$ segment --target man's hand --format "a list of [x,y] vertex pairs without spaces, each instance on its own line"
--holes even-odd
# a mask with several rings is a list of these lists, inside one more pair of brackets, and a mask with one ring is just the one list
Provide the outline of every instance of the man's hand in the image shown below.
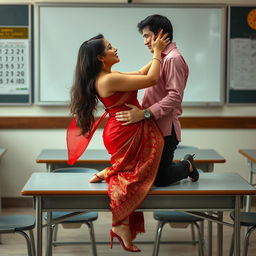
[[144,114],[143,110],[138,108],[137,106],[129,104],[124,104],[127,106],[131,108],[131,110],[124,111],[118,112],[116,114],[116,120],[118,121],[125,122],[121,125],[127,125],[138,122],[144,119]]

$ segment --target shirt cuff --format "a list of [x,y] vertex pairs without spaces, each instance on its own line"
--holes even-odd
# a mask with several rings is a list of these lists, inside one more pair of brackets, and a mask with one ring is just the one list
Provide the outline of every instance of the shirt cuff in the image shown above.
[[150,110],[156,120],[160,118],[161,116],[161,109],[159,103],[155,103],[155,104],[149,107]]

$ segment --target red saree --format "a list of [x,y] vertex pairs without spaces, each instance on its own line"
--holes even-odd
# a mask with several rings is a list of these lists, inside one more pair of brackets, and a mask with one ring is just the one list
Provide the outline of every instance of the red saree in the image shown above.
[[[118,92],[111,96],[106,98],[100,98],[105,107],[109,117],[105,126],[103,134],[104,145],[111,156],[111,166],[105,169],[106,181],[109,185],[108,190],[108,194],[110,198],[110,205],[112,212],[112,222],[114,226],[119,224],[128,217],[133,239],[138,232],[144,232],[144,221],[142,212],[135,212],[147,195],[155,179],[160,161],[164,142],[163,137],[159,129],[153,119],[147,120],[129,125],[124,127],[121,122],[115,120],[115,113],[120,111],[130,109],[125,105],[126,103],[140,106],[137,100],[137,92],[128,92],[124,93]],[[101,120],[99,120],[97,124],[95,123],[89,139],[84,136],[77,136],[79,129],[75,125],[75,121],[69,125],[67,135],[67,141],[69,157],[69,163],[73,164],[80,156],[88,145],[89,141]]]

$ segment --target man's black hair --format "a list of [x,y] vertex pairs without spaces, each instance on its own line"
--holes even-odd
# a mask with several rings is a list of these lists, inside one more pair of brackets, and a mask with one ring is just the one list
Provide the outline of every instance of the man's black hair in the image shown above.
[[142,33],[142,30],[147,27],[148,27],[150,31],[152,31],[155,35],[162,29],[163,29],[163,33],[168,33],[171,42],[173,39],[173,29],[171,21],[166,17],[161,15],[155,14],[156,15],[151,15],[146,18],[138,23],[137,26],[140,33]]

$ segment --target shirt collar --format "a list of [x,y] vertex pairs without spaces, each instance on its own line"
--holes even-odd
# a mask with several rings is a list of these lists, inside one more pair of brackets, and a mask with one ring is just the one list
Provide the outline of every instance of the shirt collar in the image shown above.
[[175,48],[176,48],[176,44],[177,43],[173,42],[168,45],[166,47],[162,53],[162,54],[166,56],[168,54]]

